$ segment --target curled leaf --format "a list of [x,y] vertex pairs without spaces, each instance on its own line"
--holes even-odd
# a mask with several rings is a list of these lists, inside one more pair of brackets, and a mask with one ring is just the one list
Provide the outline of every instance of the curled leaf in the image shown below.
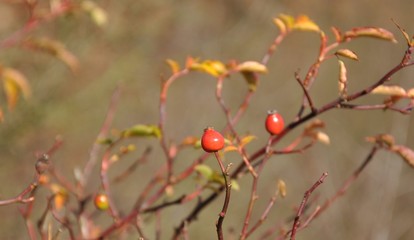
[[221,62],[220,61],[212,60],[207,60],[200,63],[196,62],[194,62],[192,63],[189,68],[191,70],[204,72],[209,74],[215,77],[217,77],[227,72],[226,66]]
[[228,145],[230,146],[226,146],[223,150],[223,152],[237,151],[238,150],[236,146],[232,145]]
[[406,41],[408,46],[414,46],[414,41],[413,43],[412,38],[410,38],[408,34],[405,30],[406,29],[404,29],[393,20],[394,23],[400,31],[404,37]]
[[30,90],[29,84],[25,76],[19,71],[15,69],[11,68],[0,68],[0,72],[3,83],[4,90],[7,100],[8,107],[10,110],[14,109],[21,94],[26,98],[30,97],[31,93],[31,88]]
[[392,85],[385,86],[387,85],[381,85],[377,87],[370,93],[375,94],[380,94],[385,95],[398,96],[402,97],[407,96],[406,90],[400,87],[401,86],[394,85],[390,86]]
[[326,133],[319,131],[318,131],[315,136],[316,140],[318,140],[318,141],[327,145],[331,144],[330,143],[330,139],[329,137]]
[[264,65],[258,62],[254,61],[247,61],[240,64],[236,67],[238,71],[243,72],[248,72],[263,73],[267,73],[267,67]]
[[172,74],[174,74],[180,71],[180,67],[178,63],[175,61],[171,59],[167,59],[166,62],[170,67],[172,72],[174,73]]
[[274,24],[278,27],[281,33],[286,33],[287,31],[287,27],[285,23],[279,18],[274,18],[273,20]]
[[394,146],[395,142],[394,138],[392,135],[388,134],[379,134],[379,135],[367,137],[366,140],[368,142],[380,144],[384,144],[389,147],[391,148]]
[[348,49],[340,49],[335,52],[335,55],[340,56],[341,56],[354,60],[358,61],[359,60],[357,55],[352,51]]
[[338,83],[339,95],[342,97],[346,97],[347,95],[347,70],[343,61],[342,60],[338,60],[339,66],[339,76]]
[[392,33],[385,29],[376,27],[360,27],[358,28],[354,28],[349,31],[345,32],[343,36],[345,38],[368,37],[371,37],[390,41],[396,43],[397,41]]
[[277,187],[278,191],[282,198],[286,197],[287,193],[286,187],[286,183],[282,180],[278,180],[277,185]]
[[403,158],[403,160],[407,163],[412,167],[414,167],[414,151],[411,149],[405,146],[401,145],[395,145],[392,149],[392,151],[396,152],[399,156]]
[[68,50],[66,48],[64,44],[56,40],[55,40],[48,38],[45,37],[41,38],[33,38],[27,39],[24,43],[25,46],[35,50],[41,51],[56,57],[57,58],[61,61],[73,72],[77,72],[79,65],[78,61],[75,55],[74,55]]
[[252,135],[248,135],[244,137],[241,139],[241,146],[244,146],[249,143],[253,140],[257,138],[256,136]]
[[335,37],[336,42],[341,42],[342,40],[342,36],[341,32],[338,28],[334,27],[331,27],[331,29]]
[[152,136],[157,138],[161,138],[161,131],[157,125],[145,125],[139,124],[123,131],[122,134],[123,137],[148,137]]
[[256,91],[257,87],[258,78],[256,74],[252,72],[241,72],[248,85],[249,90],[253,92]]
[[101,27],[105,25],[108,21],[108,19],[106,11],[99,6],[96,2],[88,0],[84,0],[81,5],[82,9],[90,14],[90,16],[93,21],[97,26]]
[[320,128],[324,128],[325,127],[325,123],[321,120],[320,119],[316,119],[314,120],[305,127],[305,131],[304,131],[305,133],[312,132],[316,129]]
[[292,27],[295,23],[295,18],[292,16],[285,14],[280,14],[278,18],[282,21],[284,22],[284,23],[287,28],[287,29],[291,29]]

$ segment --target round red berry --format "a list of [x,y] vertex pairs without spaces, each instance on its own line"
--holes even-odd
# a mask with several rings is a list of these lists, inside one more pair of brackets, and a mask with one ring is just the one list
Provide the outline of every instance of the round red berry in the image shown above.
[[96,208],[103,211],[108,209],[109,207],[109,203],[107,195],[101,193],[96,195],[95,194],[94,203]]
[[266,120],[265,125],[266,129],[269,133],[273,135],[277,135],[281,133],[283,131],[284,127],[284,122],[283,118],[277,111],[273,110],[274,111],[269,111]]
[[209,127],[204,130],[204,133],[201,139],[201,145],[205,152],[215,152],[221,150],[224,146],[224,139],[222,135],[218,132],[213,129],[212,127]]

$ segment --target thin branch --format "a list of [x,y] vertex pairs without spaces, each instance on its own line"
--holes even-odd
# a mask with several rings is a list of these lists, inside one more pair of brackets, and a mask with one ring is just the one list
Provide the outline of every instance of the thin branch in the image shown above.
[[214,153],[219,165],[222,172],[222,175],[224,179],[225,189],[225,198],[224,200],[222,209],[220,213],[219,212],[219,217],[216,224],[217,235],[219,240],[223,240],[224,238],[223,237],[222,226],[228,207],[230,201],[231,189],[231,184],[229,183],[228,176],[228,171],[224,166],[218,153],[219,152],[214,152]]
[[81,189],[84,189],[88,182],[92,171],[96,164],[98,160],[99,152],[102,148],[102,144],[99,144],[98,141],[107,137],[114,118],[116,109],[121,95],[121,90],[119,86],[118,86],[113,93],[110,102],[103,124],[90,152],[88,161],[85,165],[83,172],[82,177],[79,182]]
[[302,214],[306,204],[310,196],[317,187],[323,183],[328,174],[327,172],[326,172],[322,174],[322,175],[318,180],[318,181],[314,183],[312,187],[307,190],[304,195],[304,197],[298,210],[297,214],[295,218],[291,232],[290,238],[291,240],[295,240],[295,237],[297,229],[300,223],[299,220]]

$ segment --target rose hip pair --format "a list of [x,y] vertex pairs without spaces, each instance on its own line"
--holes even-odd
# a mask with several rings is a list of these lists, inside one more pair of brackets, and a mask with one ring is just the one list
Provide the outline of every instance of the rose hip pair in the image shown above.
[[[201,139],[201,145],[204,151],[209,152],[216,152],[220,150],[224,147],[224,139],[222,135],[211,127],[209,127],[204,130],[204,133]],[[284,127],[284,121],[282,116],[278,112],[273,110],[274,111],[269,111],[265,122],[265,126],[267,131],[272,135],[278,135],[283,131]]]

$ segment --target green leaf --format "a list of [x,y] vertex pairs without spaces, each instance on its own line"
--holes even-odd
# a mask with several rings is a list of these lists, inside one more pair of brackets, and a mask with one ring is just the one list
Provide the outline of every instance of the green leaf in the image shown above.
[[147,125],[139,124],[123,131],[122,134],[123,137],[152,137],[161,138],[161,131],[157,125]]
[[211,179],[213,174],[213,170],[208,166],[203,164],[200,164],[194,167],[195,171],[202,175],[205,179],[209,180]]

